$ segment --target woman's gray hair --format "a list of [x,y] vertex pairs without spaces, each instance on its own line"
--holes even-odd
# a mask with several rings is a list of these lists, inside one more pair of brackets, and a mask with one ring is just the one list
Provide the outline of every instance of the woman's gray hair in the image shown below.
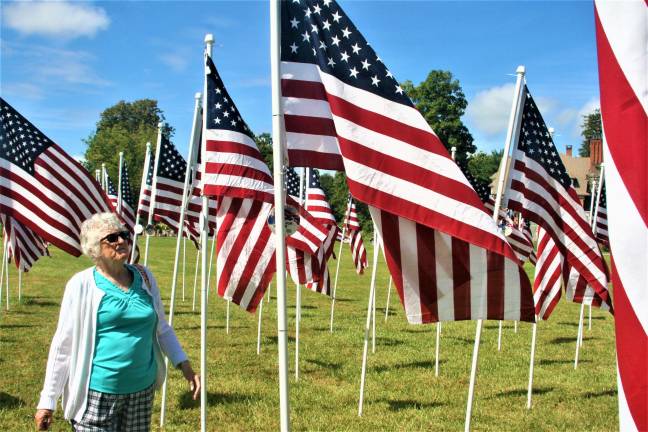
[[100,254],[100,245],[101,239],[112,232],[127,230],[115,213],[104,212],[95,214],[83,222],[81,226],[80,239],[82,252],[93,260],[96,260]]

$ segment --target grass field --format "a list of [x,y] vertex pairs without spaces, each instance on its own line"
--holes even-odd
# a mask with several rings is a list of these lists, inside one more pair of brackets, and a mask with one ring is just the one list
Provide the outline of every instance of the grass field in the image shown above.
[[[358,431],[381,430],[463,430],[475,322],[445,323],[442,328],[439,378],[434,375],[435,326],[408,326],[396,294],[392,296],[390,315],[386,323],[384,317],[388,278],[385,264],[380,262],[377,283],[377,352],[369,357],[364,413],[361,419],[357,413],[362,348],[370,275],[356,276],[347,247],[343,250],[334,333],[329,333],[329,298],[303,290],[300,347],[300,381],[294,380],[294,346],[295,288],[291,283],[288,292],[290,337],[289,341],[291,426],[295,430],[343,430]],[[496,431],[511,430],[617,430],[617,407],[613,316],[594,309],[591,331],[585,330],[579,368],[573,368],[579,306],[562,301],[549,321],[538,324],[534,403],[532,411],[525,408],[531,334],[531,324],[520,324],[516,334],[511,323],[505,322],[501,353],[497,351],[497,322],[486,322],[482,336],[472,429]],[[271,303],[264,303],[261,356],[256,355],[257,317],[232,306],[230,335],[225,333],[225,302],[215,296],[209,305],[208,328],[208,430],[279,430],[278,407],[276,300],[273,282]],[[71,275],[91,264],[86,258],[75,259],[55,249],[52,258],[41,259],[24,279],[22,305],[17,302],[17,274],[11,266],[11,302],[9,312],[0,311],[0,431],[33,431],[33,416],[43,380],[49,345],[56,326],[64,285]],[[199,364],[200,314],[191,310],[195,251],[187,245],[186,297],[183,302],[180,282],[174,328],[197,371]],[[184,381],[178,371],[171,371],[166,431],[195,431],[199,429],[199,405],[187,397]],[[174,238],[153,239],[149,262],[167,304],[170,294]],[[54,431],[70,430],[59,409],[56,413]],[[160,399],[158,392],[154,409],[154,430],[158,430]]]

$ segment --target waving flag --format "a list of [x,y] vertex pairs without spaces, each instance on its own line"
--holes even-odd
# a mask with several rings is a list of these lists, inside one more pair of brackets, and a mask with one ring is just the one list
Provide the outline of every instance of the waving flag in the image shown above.
[[560,299],[562,290],[563,257],[549,234],[544,229],[538,228],[538,257],[535,270],[535,276],[533,288],[534,292],[534,300],[538,317],[544,320],[548,319]]
[[612,281],[614,288],[616,311],[615,315],[618,381],[619,418],[621,431],[648,430],[648,369],[645,362],[648,357],[648,273],[645,268],[648,258],[648,82],[648,27],[647,22],[648,6],[644,0],[617,2],[595,0],[595,18],[598,54],[601,109],[604,137],[605,178],[610,247],[613,255]]
[[140,193],[136,215],[136,219],[140,221],[140,224],[145,225],[147,219],[150,206],[150,201],[154,172],[154,155],[152,151],[148,151],[148,153],[145,157],[145,164],[143,169]]
[[271,213],[274,188],[271,175],[257,147],[252,134],[228,93],[210,57],[206,57],[205,77],[207,85],[205,119],[203,125],[203,146],[201,159],[204,163],[204,171],[201,175],[201,189],[207,195],[218,197],[217,222],[217,289],[220,296],[233,302],[249,312],[254,312],[263,296],[276,269],[274,241],[267,220]]
[[354,197],[366,203],[383,242],[388,265],[410,323],[424,323],[442,320],[487,319],[535,320],[530,284],[513,251],[500,233],[475,192],[423,117],[416,109],[392,74],[335,1],[296,0],[281,3],[281,88],[288,154],[291,165],[345,170],[350,191]]
[[[131,206],[129,203],[132,199],[132,193],[130,190],[130,183],[127,177],[127,172],[124,166],[124,171],[122,174],[122,205],[121,207],[122,211],[120,215],[126,226],[132,231],[135,224],[133,211]],[[104,181],[106,185],[106,192],[115,213],[118,213],[118,192],[106,171]],[[124,189],[125,184],[129,189]],[[126,177],[124,177],[124,173],[126,173]]]
[[[603,183],[600,193],[598,204],[596,208],[596,221],[594,225],[594,232],[597,240],[603,244],[609,246],[608,220],[607,219],[607,203],[605,183]],[[599,180],[604,182],[604,179]]]
[[364,269],[368,267],[366,251],[363,243],[362,234],[355,205],[351,197],[349,201],[348,211],[345,220],[346,229],[349,235],[352,259],[357,273],[362,275]]
[[541,115],[526,86],[522,93],[522,102],[521,130],[513,154],[507,195],[509,208],[520,212],[525,218],[538,224],[550,235],[565,260],[565,265],[572,268],[587,281],[606,304],[610,298],[607,289],[607,269],[583,208]]
[[10,216],[42,238],[74,256],[82,254],[79,239],[81,223],[95,213],[111,211],[110,202],[98,183],[84,168],[7,103],[4,99],[0,98],[0,213]]
[[6,215],[2,214],[0,217],[3,227],[3,237],[6,243],[8,256],[13,258],[17,268],[25,272],[29,271],[35,262],[42,256],[49,256],[46,243],[39,236],[16,220]]

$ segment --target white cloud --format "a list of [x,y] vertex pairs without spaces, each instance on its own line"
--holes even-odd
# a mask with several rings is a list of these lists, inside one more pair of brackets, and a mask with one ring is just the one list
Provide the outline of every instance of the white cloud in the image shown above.
[[167,53],[160,56],[161,61],[172,69],[177,72],[181,72],[187,69],[188,61],[186,55],[179,54],[173,53]]
[[25,35],[39,35],[51,37],[60,37],[68,39],[84,36],[92,37],[99,31],[108,28],[110,20],[104,9],[79,2],[79,3],[64,2],[20,2],[5,4],[3,18],[5,25]]
[[508,118],[510,113],[514,89],[514,84],[506,84],[506,85],[494,87],[478,92],[473,99],[469,102],[466,112],[467,117],[471,120],[475,129],[487,136],[493,136],[505,132],[507,128]]

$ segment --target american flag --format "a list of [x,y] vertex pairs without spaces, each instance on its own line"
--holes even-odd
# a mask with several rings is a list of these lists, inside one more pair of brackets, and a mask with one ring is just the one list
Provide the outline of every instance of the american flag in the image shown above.
[[3,227],[3,238],[6,244],[8,257],[13,258],[17,268],[22,271],[27,272],[41,256],[49,256],[46,243],[39,236],[16,220],[6,215],[2,214],[0,217]]
[[286,253],[287,257],[286,263],[288,271],[295,284],[311,284],[309,288],[319,288],[313,283],[319,281],[326,270],[322,265],[325,255],[331,247],[329,237],[330,229],[322,225],[307,211],[297,204],[300,198],[300,178],[293,168],[286,168],[284,176],[287,196],[292,203],[289,207],[295,212],[290,216],[297,225],[295,232],[287,238],[286,243],[287,249]]
[[613,255],[612,278],[615,300],[616,357],[618,378],[619,428],[622,432],[648,429],[648,369],[645,364],[648,350],[648,272],[645,267],[648,260],[648,142],[648,52],[646,48],[646,20],[648,5],[644,0],[633,0],[618,2],[595,0],[595,21],[598,57],[601,111],[605,163],[605,186],[610,193],[606,194],[610,244]]
[[319,173],[317,169],[307,169],[308,174],[306,192],[306,202],[305,206],[307,211],[319,222],[324,225],[329,226],[336,223],[333,213],[329,204],[325,193],[320,184]]
[[485,209],[478,196],[423,117],[416,109],[392,74],[335,1],[296,0],[282,3],[282,31],[281,54],[282,100],[290,165],[296,165],[345,170],[350,191],[355,198],[368,204],[371,215],[383,241],[388,265],[410,323],[483,318],[534,321],[532,294],[529,281],[512,250]]
[[[600,193],[600,195],[597,207],[595,207],[596,217],[596,221],[594,225],[594,232],[597,240],[603,244],[609,246],[608,222],[607,219],[607,203],[605,183],[603,183]],[[599,180],[603,182],[603,179]]]
[[126,167],[124,165],[122,175],[122,196],[121,215],[118,211],[118,192],[109,176],[107,172],[105,172],[105,176],[106,192],[113,208],[114,212],[119,214],[128,229],[132,231],[135,224],[134,213],[130,203],[132,202],[132,193],[130,190],[130,181],[129,181]]
[[77,257],[81,254],[79,239],[81,223],[95,213],[112,211],[110,202],[98,183],[84,168],[7,103],[4,99],[0,98],[0,213],[10,216],[46,241]]
[[145,156],[145,163],[143,169],[140,193],[136,215],[136,222],[145,225],[149,210],[152,185],[154,173],[154,155],[152,151],[148,150]]
[[562,291],[563,258],[551,237],[545,230],[539,227],[538,230],[538,242],[537,251],[538,257],[535,270],[535,276],[533,288],[536,311],[537,316],[544,320],[548,319],[560,299]]
[[507,240],[513,249],[521,263],[525,263],[528,259],[532,264],[536,264],[536,256],[530,230],[528,226],[528,222],[524,221],[520,224],[516,223],[515,221],[511,221],[510,225],[507,224],[511,231],[507,236]]
[[520,212],[525,218],[538,224],[551,236],[565,260],[565,265],[573,268],[593,287],[597,294],[607,302],[609,295],[607,288],[607,269],[582,206],[545,123],[526,86],[522,93],[523,112],[521,118],[521,128],[518,141],[513,153],[508,191],[508,206],[512,209]]
[[349,236],[352,259],[357,273],[362,275],[364,269],[368,267],[366,250],[363,243],[362,234],[355,205],[351,197],[349,201],[348,211],[345,217],[345,226]]
[[220,296],[233,302],[249,312],[255,311],[267,288],[276,268],[273,234],[267,223],[272,207],[274,189],[271,175],[258,150],[251,131],[242,119],[233,101],[230,97],[211,59],[207,55],[205,67],[206,89],[201,160],[205,166],[205,174],[201,173],[201,188],[205,195],[218,196],[217,223],[217,291]]
[[[282,93],[290,163],[328,168],[345,168],[350,189],[355,196],[369,204],[372,216],[385,241],[388,262],[411,322],[491,317],[497,319],[503,316],[533,320],[531,292],[528,280],[519,266],[506,266],[505,262],[516,257],[485,211],[479,199],[420,114],[415,109],[391,74],[335,2],[328,1],[322,5],[311,1],[282,3]],[[464,291],[458,303],[437,302],[438,293],[460,281],[457,272],[434,272],[437,264],[463,269],[478,281],[473,284],[458,284]],[[457,248],[441,248],[434,255],[429,247],[435,237],[433,228],[444,229],[455,237]],[[478,280],[484,274],[499,275],[491,279],[490,295],[486,296],[486,285]],[[462,254],[470,250],[468,243],[460,244],[462,238],[476,243],[474,253]],[[488,254],[498,255],[500,260],[486,258]],[[504,273],[513,273],[516,277],[504,277]],[[378,209],[389,209],[394,215]],[[440,317],[437,309],[445,309]]]

